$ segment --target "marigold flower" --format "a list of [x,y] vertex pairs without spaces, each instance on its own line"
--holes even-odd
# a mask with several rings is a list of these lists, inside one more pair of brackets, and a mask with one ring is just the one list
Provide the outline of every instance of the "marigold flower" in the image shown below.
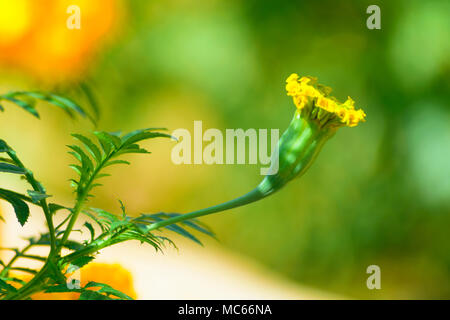
[[338,128],[345,126],[352,127],[357,126],[359,122],[365,121],[366,114],[361,109],[355,110],[353,99],[349,97],[344,103],[340,103],[335,97],[330,96],[331,88],[318,84],[316,78],[310,77],[300,77],[294,73],[289,76],[286,81],[287,96],[292,96],[297,109],[291,123],[280,139],[276,156],[278,161],[278,173],[266,176],[257,189],[265,196],[278,190],[293,178],[301,176],[313,162],[319,153],[325,142],[335,134]]
[[[312,120],[317,120],[321,125],[334,126],[338,127],[344,125],[351,127],[356,126],[359,122],[364,121],[366,114],[361,110],[355,110],[354,105],[354,101],[350,97],[343,103],[339,103],[336,98],[329,96],[331,89],[320,84],[314,85],[316,79],[311,77],[303,77],[299,79],[298,75],[294,73],[287,78],[286,88],[288,96],[292,96],[294,103],[299,111],[301,111],[301,116],[308,117]],[[317,107],[328,112],[318,112]]]
[[344,126],[353,127],[366,118],[363,110],[355,110],[354,101],[349,97],[344,103],[340,103],[336,98],[330,96],[331,88],[317,83],[317,79],[312,77],[300,77],[294,73],[288,77],[286,85],[287,94],[292,97],[297,109],[289,126],[283,134],[278,143],[277,149],[272,154],[272,167],[269,171],[274,174],[267,175],[257,187],[245,195],[217,205],[174,217],[164,221],[155,223],[151,226],[150,231],[166,225],[239,207],[262,199],[279,190],[291,180],[304,174],[314,161],[327,141],[336,133],[337,129]]

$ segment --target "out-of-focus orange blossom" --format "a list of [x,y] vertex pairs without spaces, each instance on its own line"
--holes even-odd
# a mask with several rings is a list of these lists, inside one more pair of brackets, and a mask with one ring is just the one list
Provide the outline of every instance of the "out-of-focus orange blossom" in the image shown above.
[[[103,283],[108,285],[115,289],[120,291],[135,299],[137,298],[131,273],[120,265],[118,264],[92,263],[80,269],[80,275],[79,279],[82,287],[92,281],[99,283]],[[75,292],[63,293],[47,293],[41,292],[30,296],[34,300],[79,300],[80,294]],[[31,276],[22,276],[18,274],[14,274],[14,277],[21,279],[27,282],[31,280]],[[96,290],[101,288],[92,287],[88,290]],[[17,283],[11,282],[10,284],[17,287]]]
[[[3,65],[22,68],[38,77],[46,80],[57,81],[64,79],[72,79],[80,76],[90,58],[94,55],[106,38],[113,33],[120,17],[121,8],[118,0],[13,0],[0,0],[0,63]],[[81,29],[70,29],[66,26],[71,14],[66,11],[71,4],[80,7],[81,17]]]
[[[104,283],[109,285],[115,289],[120,291],[135,299],[137,295],[135,291],[132,276],[130,272],[118,264],[91,263],[81,269],[80,273],[81,287],[85,286],[88,282],[93,281],[100,283]],[[39,293],[30,297],[34,300],[77,300],[81,294],[77,293]],[[91,288],[95,290],[97,288]]]

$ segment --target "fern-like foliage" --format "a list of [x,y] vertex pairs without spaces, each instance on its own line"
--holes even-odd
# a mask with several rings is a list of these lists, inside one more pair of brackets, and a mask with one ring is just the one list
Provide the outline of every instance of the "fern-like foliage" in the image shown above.
[[[193,241],[201,245],[201,241],[197,238],[191,233],[187,231],[186,227],[207,235],[214,238],[215,234],[205,225],[196,219],[191,219],[189,220],[185,220],[176,224],[171,224],[164,227],[166,229],[176,233]],[[180,214],[176,213],[168,213],[160,212],[162,213],[150,214],[144,214],[137,218],[136,219],[137,222],[150,226],[154,223],[164,221],[164,220],[180,216]]]
[[[146,140],[157,138],[174,138],[168,134],[161,132],[162,128],[148,128],[146,129],[136,130],[127,134],[100,132],[94,132],[95,140],[79,134],[72,135],[81,144],[68,146],[76,162],[70,166],[77,174],[77,179],[71,179],[71,184],[76,194],[78,204],[84,203],[93,196],[93,189],[101,185],[97,180],[109,176],[104,170],[111,166],[123,164],[127,165],[131,164],[122,157],[128,154],[147,154],[151,153],[139,144]],[[132,217],[127,214],[124,204],[120,201],[121,213],[116,215],[105,210],[77,205],[69,210],[70,212],[66,220],[61,223],[57,228],[59,234],[71,229],[70,221],[77,219],[73,216],[79,212],[86,216],[89,221],[84,224],[84,228],[89,231],[90,239],[85,241],[84,248],[77,250],[65,257],[64,264],[69,263],[73,264],[89,262],[92,255],[102,248],[126,241],[133,240],[149,244],[158,251],[167,243],[176,246],[171,240],[160,234],[161,230],[150,231],[149,226],[156,222],[173,217],[177,214],[162,213],[154,214],[143,214],[137,217]],[[197,221],[191,220],[165,226],[167,230],[173,231],[196,242],[202,244],[186,227],[201,232],[210,236],[214,236],[212,232]],[[62,230],[64,225],[69,220],[66,230]]]
[[93,120],[93,117],[88,114],[85,110],[72,100],[55,94],[42,92],[38,91],[15,91],[0,95],[0,111],[4,111],[3,101],[7,101],[16,105],[23,109],[37,118],[41,118],[36,108],[36,102],[39,100],[45,101],[52,105],[57,107],[61,109],[67,113],[73,119],[77,114],[83,117],[87,117]]
[[94,133],[97,139],[96,143],[84,135],[76,134],[71,135],[80,142],[83,146],[73,145],[67,146],[72,150],[68,152],[75,157],[77,163],[69,166],[78,174],[78,178],[70,180],[77,194],[78,198],[88,198],[92,196],[91,192],[94,187],[102,186],[97,181],[102,178],[110,175],[101,171],[110,166],[122,164],[131,164],[127,161],[119,158],[127,154],[131,154],[135,153],[146,154],[150,152],[139,146],[139,142],[155,138],[173,138],[169,135],[155,130],[162,130],[162,128],[148,128],[134,131],[130,133],[123,135],[119,133],[110,133],[102,131]]
[[[43,186],[34,176],[30,169],[26,168],[13,149],[4,140],[0,139],[0,173],[6,173],[19,175],[25,178],[32,188],[32,190],[27,191],[28,195],[21,194],[11,190],[0,189],[0,198],[10,203],[13,207],[19,222],[23,227],[29,216],[29,208],[27,202],[40,205],[44,205],[41,201],[48,197]],[[19,107],[38,118],[40,117],[38,112],[36,106],[38,100],[44,101],[63,110],[72,118],[76,115],[93,119],[85,110],[72,100],[58,95],[36,91],[15,91],[0,95],[0,111],[4,111],[4,106],[3,102],[9,102]]]
[[27,191],[28,195],[26,195],[10,190],[0,188],[0,198],[10,203],[13,207],[19,222],[22,226],[25,224],[29,216],[29,207],[27,203],[42,205],[41,201],[49,197],[44,188],[40,182],[36,180],[31,170],[26,168],[15,152],[5,141],[0,139],[0,155],[7,155],[4,157],[0,157],[0,173],[6,173],[19,175],[25,179],[31,187],[33,189]]
[[[90,233],[90,240],[85,243],[88,246],[109,245],[131,240],[135,240],[149,244],[157,250],[161,250],[164,245],[168,243],[176,247],[173,241],[159,233],[163,230],[153,233],[149,231],[149,226],[158,221],[178,215],[174,214],[159,213],[155,214],[143,214],[137,217],[132,217],[128,216],[122,203],[121,204],[122,211],[121,215],[116,215],[102,209],[94,208],[83,210],[83,215],[84,213],[101,232],[96,238],[95,229],[90,222],[86,222],[84,226]],[[186,228],[190,228],[197,231],[212,237],[216,236],[210,229],[196,220],[190,220],[166,226],[165,228],[189,239],[201,245],[201,242]]]
[[[129,165],[129,161],[122,159],[129,154],[146,154],[151,153],[140,145],[144,141],[156,138],[174,138],[168,134],[163,132],[164,128],[148,128],[130,132],[126,134],[97,131],[92,138],[77,134],[72,135],[79,143],[68,146],[76,162],[69,166],[76,172],[77,176],[70,181],[75,193],[75,201],[73,207],[48,202],[49,196],[44,187],[35,177],[32,171],[25,166],[16,153],[6,142],[0,139],[0,174],[12,174],[21,176],[28,184],[30,188],[24,193],[0,188],[0,198],[10,203],[14,209],[17,219],[22,226],[27,222],[30,213],[29,204],[33,204],[41,208],[45,216],[49,232],[27,239],[28,243],[23,249],[11,248],[0,248],[14,252],[13,258],[7,263],[0,260],[0,298],[15,299],[28,298],[35,292],[41,291],[50,292],[80,292],[80,299],[96,299],[106,300],[131,298],[106,284],[91,282],[79,289],[71,289],[66,283],[71,272],[91,262],[99,250],[123,242],[133,240],[148,244],[158,252],[167,244],[175,246],[172,240],[163,235],[162,231],[172,231],[200,244],[199,239],[192,234],[192,230],[214,237],[213,233],[197,220],[176,219],[180,214],[168,213],[146,214],[129,216],[124,205],[120,202],[121,213],[114,214],[98,208],[93,208],[87,205],[88,200],[94,196],[94,188],[101,186],[99,180],[110,175],[104,170],[112,166],[124,164]],[[72,117],[76,115],[92,118],[74,102],[61,96],[39,92],[11,92],[0,96],[0,111],[4,110],[2,102],[6,101],[22,108],[34,116],[40,118],[35,106],[37,100],[43,100],[62,109]],[[29,259],[41,262],[42,266],[39,270],[26,268],[14,265],[20,259]],[[49,246],[50,250],[47,257],[29,254],[28,250],[37,246]],[[75,231],[82,232],[89,231],[89,236],[82,243],[70,239],[70,234]],[[35,276],[29,283],[14,277],[12,271],[21,271]],[[74,229],[80,213],[87,218],[81,230]],[[66,217],[57,226],[53,225],[54,215],[64,212]],[[62,257],[63,248],[70,251]]]

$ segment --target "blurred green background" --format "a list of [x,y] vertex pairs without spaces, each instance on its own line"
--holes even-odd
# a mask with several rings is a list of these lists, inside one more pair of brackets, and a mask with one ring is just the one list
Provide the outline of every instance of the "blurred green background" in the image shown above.
[[[236,1],[186,0],[134,1],[112,2],[116,11],[115,26],[77,77],[57,81],[16,66],[3,56],[0,72],[0,92],[17,89],[61,90],[86,105],[86,96],[75,91],[80,81],[88,84],[101,109],[100,129],[114,131],[158,126],[193,130],[193,120],[203,120],[203,128],[278,128],[283,132],[292,117],[294,107],[284,88],[284,80],[292,73],[316,76],[319,81],[332,87],[336,96],[344,101],[349,94],[367,114],[367,122],[352,129],[344,128],[330,141],[305,176],[292,182],[282,191],[259,203],[203,219],[215,230],[222,245],[261,262],[273,270],[303,284],[355,298],[450,298],[450,113],[449,102],[450,1]],[[170,159],[171,142],[159,141],[148,144],[153,155],[133,157],[133,167],[111,169],[112,176],[92,203],[118,212],[117,197],[126,202],[129,212],[187,212],[231,199],[252,189],[261,179],[258,165],[173,165]],[[69,200],[71,191],[66,180],[73,175],[67,166],[70,162],[65,145],[71,142],[70,132],[88,132],[94,129],[87,121],[73,122],[57,111],[41,107],[42,121],[35,120],[16,108],[6,106],[8,110],[0,118],[0,135],[19,151],[46,185],[51,194],[58,194],[62,202]],[[366,268],[371,264],[380,265],[382,290],[368,290]],[[381,30],[368,30],[366,7],[375,3],[381,7]]]

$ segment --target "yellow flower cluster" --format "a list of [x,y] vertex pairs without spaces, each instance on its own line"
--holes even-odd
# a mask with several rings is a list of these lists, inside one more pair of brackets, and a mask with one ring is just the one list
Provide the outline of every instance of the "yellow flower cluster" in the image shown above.
[[286,85],[287,95],[293,97],[293,100],[298,110],[302,110],[311,101],[315,106],[337,116],[339,118],[340,122],[350,127],[354,127],[361,121],[365,121],[364,119],[366,115],[362,109],[356,110],[355,111],[354,102],[350,97],[342,104],[333,97],[328,97],[328,95],[331,91],[331,88],[320,85],[314,86],[313,84],[317,79],[310,77],[300,77],[294,73],[289,76],[286,81]]

